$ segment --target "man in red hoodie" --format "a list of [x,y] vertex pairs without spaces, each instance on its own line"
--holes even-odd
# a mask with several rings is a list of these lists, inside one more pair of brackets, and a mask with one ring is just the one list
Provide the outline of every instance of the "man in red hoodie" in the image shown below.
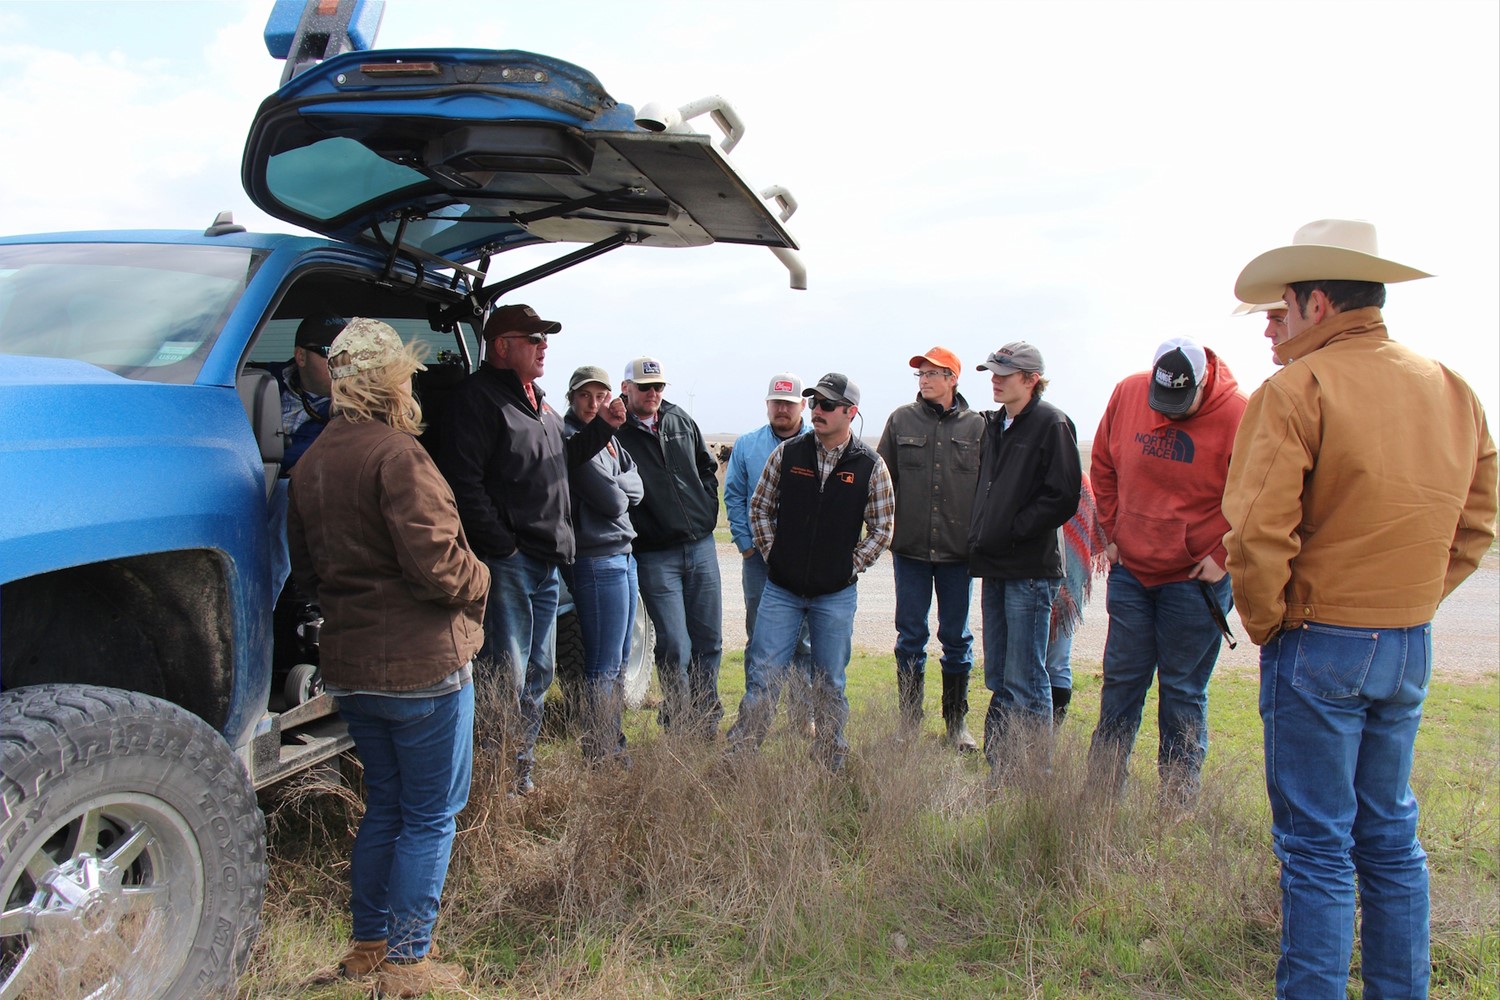
[[1091,477],[1110,564],[1107,597],[1109,628],[1104,652],[1100,718],[1091,741],[1090,768],[1095,778],[1121,790],[1152,678],[1159,675],[1159,767],[1163,802],[1177,806],[1194,800],[1207,747],[1207,687],[1220,650],[1222,635],[1214,609],[1226,612],[1233,604],[1223,539],[1229,525],[1220,509],[1233,443],[1247,400],[1224,361],[1189,338],[1172,338],[1158,347],[1152,369],[1129,376],[1116,387],[1092,442]]

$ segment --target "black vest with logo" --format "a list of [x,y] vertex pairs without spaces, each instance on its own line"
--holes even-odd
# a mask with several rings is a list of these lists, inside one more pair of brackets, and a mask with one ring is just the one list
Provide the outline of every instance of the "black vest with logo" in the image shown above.
[[807,432],[785,446],[782,455],[776,528],[768,568],[769,578],[779,586],[800,596],[810,598],[840,591],[854,581],[853,552],[861,537],[875,453],[853,436],[826,482],[819,481],[816,434]]

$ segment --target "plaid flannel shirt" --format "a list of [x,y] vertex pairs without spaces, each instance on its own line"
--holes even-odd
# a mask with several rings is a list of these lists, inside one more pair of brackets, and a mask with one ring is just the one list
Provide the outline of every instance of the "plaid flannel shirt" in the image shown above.
[[[892,541],[894,526],[895,496],[890,474],[882,458],[871,449],[874,463],[869,482],[869,493],[864,512],[865,533],[853,550],[853,568],[856,576],[873,564]],[[753,540],[762,557],[769,560],[774,538],[779,499],[782,458],[787,442],[783,442],[771,453],[750,501],[750,517]],[[832,449],[825,449],[820,439],[815,444],[821,484],[825,483],[847,448],[850,439]]]

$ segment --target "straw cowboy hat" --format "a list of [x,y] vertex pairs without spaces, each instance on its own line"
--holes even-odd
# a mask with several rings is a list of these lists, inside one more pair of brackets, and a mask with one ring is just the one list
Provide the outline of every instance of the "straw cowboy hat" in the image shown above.
[[1279,309],[1283,310],[1287,308],[1286,303],[1280,299],[1272,302],[1258,303],[1246,303],[1241,301],[1231,313],[1232,316],[1242,316],[1257,313],[1264,313]]
[[1365,221],[1328,219],[1309,223],[1297,231],[1291,245],[1271,250],[1256,257],[1242,270],[1235,284],[1236,297],[1246,303],[1264,303],[1281,296],[1285,286],[1294,282],[1317,280],[1348,280],[1387,284],[1429,277],[1428,273],[1382,258],[1378,254],[1375,226]]

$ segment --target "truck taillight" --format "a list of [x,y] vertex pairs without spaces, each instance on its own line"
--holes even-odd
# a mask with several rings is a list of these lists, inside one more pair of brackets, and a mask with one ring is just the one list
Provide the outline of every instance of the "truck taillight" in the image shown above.
[[376,77],[420,76],[436,76],[441,74],[441,67],[436,62],[394,62],[392,63],[381,63],[361,64],[360,71],[367,76]]

